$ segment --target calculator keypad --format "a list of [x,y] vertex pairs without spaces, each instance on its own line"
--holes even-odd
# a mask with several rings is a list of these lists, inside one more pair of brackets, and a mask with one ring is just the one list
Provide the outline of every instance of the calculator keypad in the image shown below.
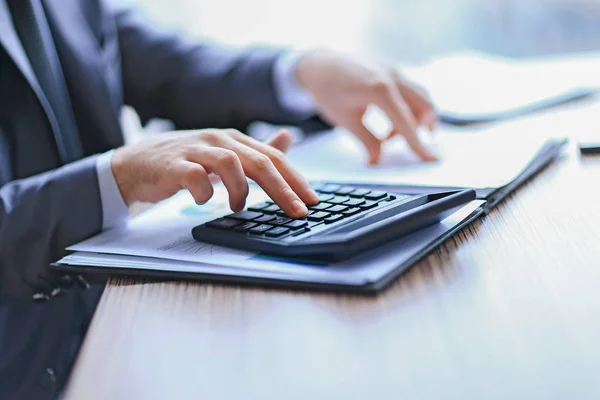
[[316,227],[324,228],[359,214],[369,212],[378,207],[380,203],[410,196],[390,195],[386,192],[333,184],[326,184],[315,187],[320,200],[319,204],[307,206],[309,211],[306,217],[299,219],[290,218],[275,204],[269,200],[250,206],[246,210],[228,215],[206,223],[206,227],[222,230],[230,230],[241,235],[260,236],[277,240],[290,236],[299,236],[310,232]]

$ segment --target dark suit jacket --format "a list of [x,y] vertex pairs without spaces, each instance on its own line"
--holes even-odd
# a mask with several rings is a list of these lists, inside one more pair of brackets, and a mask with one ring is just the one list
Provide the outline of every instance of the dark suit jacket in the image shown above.
[[134,11],[116,8],[101,0],[42,0],[66,80],[85,157],[67,165],[61,165],[54,139],[56,121],[35,77],[13,27],[11,17],[4,0],[0,1],[0,293],[16,294],[29,293],[50,280],[48,265],[62,256],[65,247],[97,233],[101,228],[102,212],[95,166],[97,154],[122,145],[124,139],[117,119],[124,103],[133,106],[144,121],[154,117],[171,119],[178,128],[227,127],[244,130],[251,121],[260,120],[276,123],[297,124],[301,122],[281,108],[277,101],[273,84],[272,69],[279,52],[266,49],[239,51],[189,43],[174,36],[158,31],[138,17]]

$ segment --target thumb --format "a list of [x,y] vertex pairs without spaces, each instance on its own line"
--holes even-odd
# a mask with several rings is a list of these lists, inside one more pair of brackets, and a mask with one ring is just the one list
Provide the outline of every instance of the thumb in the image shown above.
[[266,141],[267,144],[285,153],[291,146],[293,141],[293,137],[291,133],[287,130],[283,129],[278,132],[271,137]]

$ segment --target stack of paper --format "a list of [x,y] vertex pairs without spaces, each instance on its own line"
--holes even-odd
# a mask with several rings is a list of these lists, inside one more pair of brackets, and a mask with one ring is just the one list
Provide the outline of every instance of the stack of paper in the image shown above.
[[[200,276],[229,276],[255,278],[270,280],[317,282],[330,285],[364,285],[377,280],[411,260],[437,237],[445,235],[468,217],[481,205],[482,201],[474,201],[440,223],[436,225],[343,262],[328,264],[295,260],[283,260],[248,252],[238,251],[195,241],[190,233],[193,227],[231,212],[228,208],[227,194],[223,185],[218,185],[214,197],[208,204],[197,206],[189,194],[182,192],[139,216],[123,227],[107,231],[69,248],[72,253],[58,262],[61,267],[102,269],[107,273],[133,273],[143,271],[154,271],[194,274]],[[248,203],[257,202],[267,198],[263,191],[253,185]]]
[[[225,187],[218,185],[212,200],[203,206],[195,205],[191,196],[183,192],[144,213],[125,226],[105,232],[67,249],[74,252],[58,262],[61,268],[76,269],[100,269],[108,273],[143,273],[147,271],[198,277],[229,277],[236,282],[241,278],[353,286],[364,286],[409,267],[419,257],[472,216],[475,210],[479,212],[484,201],[474,201],[440,223],[343,262],[328,264],[268,257],[259,254],[234,250],[195,241],[190,232],[195,226],[230,213]],[[394,187],[413,185],[487,187],[508,184],[527,165],[548,137],[547,123],[532,118],[513,124],[504,124],[484,130],[465,131],[461,133],[439,132],[438,143],[443,145],[442,161],[432,164],[417,163],[400,141],[392,148],[388,148],[382,166],[368,168],[364,162],[360,145],[346,132],[339,130],[318,135],[296,146],[289,156],[309,178],[358,183],[379,183]],[[253,185],[247,205],[267,199],[263,191]],[[560,126],[554,117],[541,119],[556,127]]]

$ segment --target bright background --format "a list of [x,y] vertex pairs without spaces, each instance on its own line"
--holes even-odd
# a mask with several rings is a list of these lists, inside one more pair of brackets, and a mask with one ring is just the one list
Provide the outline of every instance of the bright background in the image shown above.
[[265,44],[287,46],[303,49],[317,47],[333,48],[343,52],[366,56],[391,62],[416,63],[457,50],[472,49],[508,56],[521,56],[600,49],[600,0],[135,0],[153,18],[171,28],[186,32],[198,38],[205,38],[232,45]]

